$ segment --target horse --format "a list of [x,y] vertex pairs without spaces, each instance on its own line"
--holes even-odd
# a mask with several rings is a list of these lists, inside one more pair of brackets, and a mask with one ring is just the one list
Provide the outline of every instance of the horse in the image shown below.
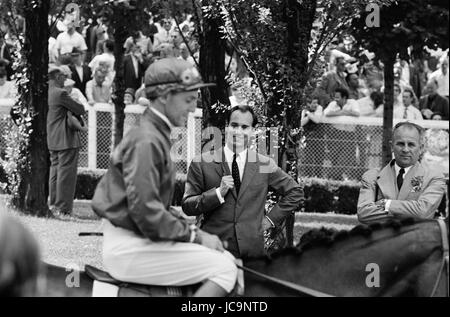
[[[300,296],[376,297],[380,296],[393,297],[401,296],[416,297],[441,297],[448,296],[448,218],[440,223],[435,220],[421,220],[409,218],[381,223],[357,226],[349,231],[338,231],[323,228],[307,232],[296,246],[284,249],[264,258],[247,259],[244,263],[245,297]],[[59,267],[46,265],[47,292],[43,296],[92,296],[93,280],[83,271],[74,273],[79,275],[78,287],[68,288],[65,282],[70,273]]]

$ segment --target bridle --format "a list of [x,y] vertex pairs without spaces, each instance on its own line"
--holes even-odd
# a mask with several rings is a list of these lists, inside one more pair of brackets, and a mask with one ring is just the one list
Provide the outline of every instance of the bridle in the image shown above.
[[237,265],[238,268],[244,270],[242,271],[248,272],[265,280],[267,280],[279,285],[281,285],[287,288],[295,291],[300,294],[309,296],[314,297],[336,297],[333,295],[314,290],[310,288],[287,281],[270,276],[254,270],[241,265]]
[[441,218],[437,219],[439,226],[441,234],[442,242],[443,255],[440,269],[435,283],[432,291],[430,297],[434,297],[440,284],[441,278],[445,269],[446,271],[447,277],[445,280],[447,285],[446,290],[446,297],[450,297],[449,286],[449,249],[448,230],[445,221]]

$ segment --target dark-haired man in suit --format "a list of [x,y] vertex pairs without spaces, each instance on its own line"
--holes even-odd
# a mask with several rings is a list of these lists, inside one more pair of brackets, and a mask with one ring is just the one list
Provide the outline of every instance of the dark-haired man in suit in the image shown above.
[[86,86],[87,82],[91,80],[92,74],[91,69],[87,65],[83,63],[82,56],[82,51],[76,48],[74,48],[71,54],[72,64],[70,65],[70,69],[72,73],[72,78],[75,82],[74,86],[82,92],[85,97],[86,95]]
[[424,132],[422,127],[410,122],[403,122],[396,125],[394,129],[391,144],[395,159],[380,171],[379,169],[371,169],[362,176],[362,185],[359,196],[358,205],[358,218],[360,222],[367,223],[385,220],[396,217],[413,217],[430,219],[434,217],[445,191],[445,182],[444,175],[438,170],[432,170],[422,165],[420,161],[424,148]]
[[[303,196],[303,189],[270,158],[259,154],[248,148],[249,139],[257,120],[251,107],[245,106],[236,106],[230,112],[229,121],[226,134],[226,146],[209,153],[205,153],[194,159],[189,168],[182,206],[184,212],[188,215],[203,216],[202,230],[217,235],[224,241],[228,241],[228,250],[237,257],[258,257],[265,254],[264,245],[264,232],[272,227],[279,226],[289,214],[297,208]],[[265,213],[265,205],[269,188],[274,190],[280,195],[280,199],[267,216]]]

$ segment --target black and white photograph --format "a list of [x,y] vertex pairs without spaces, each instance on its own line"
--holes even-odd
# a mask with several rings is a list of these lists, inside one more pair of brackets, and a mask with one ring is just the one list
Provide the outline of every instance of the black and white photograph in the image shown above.
[[172,305],[162,304],[167,313],[202,313],[212,315],[254,312],[258,314],[276,312],[281,304],[274,298],[317,297],[449,297],[449,1],[439,0],[0,0],[0,297],[145,297],[172,298]]

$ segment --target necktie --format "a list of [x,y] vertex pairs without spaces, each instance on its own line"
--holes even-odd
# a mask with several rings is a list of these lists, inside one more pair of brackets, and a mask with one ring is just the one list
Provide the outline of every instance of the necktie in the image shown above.
[[233,157],[232,168],[232,175],[237,194],[239,194],[239,191],[241,183],[239,171],[238,165],[236,159],[237,155],[235,153]]
[[407,119],[407,107],[405,107],[403,115],[403,119]]
[[398,189],[400,192],[403,182],[403,176],[405,172],[405,169],[403,168],[401,168],[397,177],[397,183]]

